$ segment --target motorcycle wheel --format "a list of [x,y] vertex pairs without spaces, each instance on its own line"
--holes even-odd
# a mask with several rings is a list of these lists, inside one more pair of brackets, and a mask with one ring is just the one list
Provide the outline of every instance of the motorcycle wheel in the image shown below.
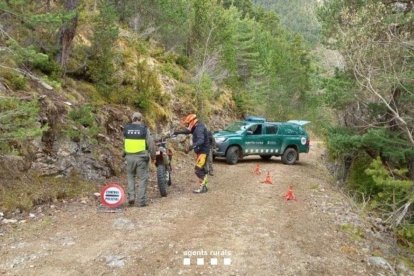
[[167,195],[167,187],[166,174],[166,170],[165,165],[161,164],[160,163],[157,167],[157,182],[161,196],[164,197],[168,196]]
[[167,169],[166,173],[168,176],[168,182],[167,180],[168,186],[171,186],[172,182],[171,175],[171,171],[168,171]]

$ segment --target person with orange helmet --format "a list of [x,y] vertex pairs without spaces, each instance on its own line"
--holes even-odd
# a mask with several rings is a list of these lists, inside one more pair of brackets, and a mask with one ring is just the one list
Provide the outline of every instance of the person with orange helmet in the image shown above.
[[196,155],[195,173],[199,180],[199,188],[192,191],[195,193],[204,193],[208,191],[207,184],[208,183],[205,166],[206,166],[207,156],[209,152],[209,147],[208,130],[204,123],[199,121],[196,114],[189,114],[180,121],[187,129],[183,131],[175,131],[174,134],[192,134],[192,145],[185,149],[186,154],[193,149]]

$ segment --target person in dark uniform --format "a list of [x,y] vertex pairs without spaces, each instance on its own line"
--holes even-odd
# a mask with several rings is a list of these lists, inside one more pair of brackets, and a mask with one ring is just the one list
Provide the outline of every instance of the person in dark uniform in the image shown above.
[[[143,124],[141,113],[135,112],[132,116],[132,123],[126,125],[123,132],[124,136],[124,153],[127,163],[128,198],[129,205],[134,205],[137,198],[139,206],[143,207],[147,205],[147,198],[146,193],[149,174],[149,159],[155,160],[155,146],[149,130],[146,125]],[[135,177],[138,176],[140,180],[139,190],[137,194],[136,192]]]
[[206,171],[206,161],[209,150],[208,130],[204,124],[198,120],[196,114],[188,114],[182,121],[187,130],[181,131],[175,131],[174,134],[192,134],[192,145],[185,149],[186,154],[193,149],[196,155],[195,173],[199,181],[199,188],[192,191],[195,193],[204,193],[208,191],[207,185],[208,181]]

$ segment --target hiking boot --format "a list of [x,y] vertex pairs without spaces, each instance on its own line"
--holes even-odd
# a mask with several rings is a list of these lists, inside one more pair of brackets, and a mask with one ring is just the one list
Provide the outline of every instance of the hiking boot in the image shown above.
[[214,176],[213,170],[212,172],[211,170],[208,174],[211,176]]
[[128,205],[130,206],[134,206],[135,202],[135,200],[128,200]]
[[193,193],[205,193],[209,190],[208,189],[206,185],[203,185],[201,186],[197,189],[193,190]]
[[140,206],[138,207],[145,207],[149,205],[146,203],[142,203],[138,205]]

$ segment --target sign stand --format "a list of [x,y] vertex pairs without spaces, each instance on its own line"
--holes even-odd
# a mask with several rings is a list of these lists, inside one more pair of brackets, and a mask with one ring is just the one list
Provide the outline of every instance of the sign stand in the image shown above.
[[123,212],[125,208],[122,206],[126,199],[124,190],[122,186],[117,183],[109,183],[107,184],[101,188],[100,195],[100,204],[97,209],[98,212],[111,213],[116,213]]
[[120,213],[125,211],[125,208],[121,206],[122,207],[112,208],[108,207],[101,204],[99,204],[99,206],[97,208],[97,212],[100,213]]

